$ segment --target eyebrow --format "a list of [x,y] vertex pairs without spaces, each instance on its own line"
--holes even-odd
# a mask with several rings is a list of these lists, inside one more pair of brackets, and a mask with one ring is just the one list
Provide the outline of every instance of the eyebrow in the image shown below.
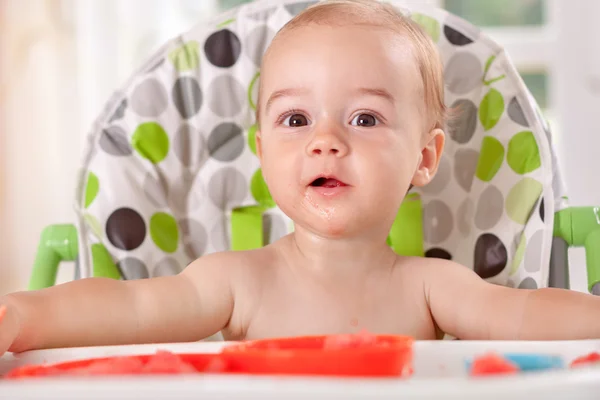
[[289,97],[302,95],[307,93],[308,90],[300,88],[288,88],[275,91],[271,94],[267,102],[265,111],[268,112],[273,103],[278,99],[285,97]]
[[393,95],[388,91],[386,89],[378,88],[370,88],[365,87],[357,89],[359,93],[365,95],[371,95],[381,97],[387,100],[392,103],[395,103],[395,99]]
[[[273,103],[277,100],[284,97],[300,96],[308,92],[308,90],[300,88],[288,88],[275,91],[271,94],[266,104],[265,112],[268,112]],[[365,95],[370,95],[384,98],[385,99],[392,103],[395,103],[395,98],[390,92],[385,89],[379,88],[370,88],[364,87],[357,89],[358,93]]]

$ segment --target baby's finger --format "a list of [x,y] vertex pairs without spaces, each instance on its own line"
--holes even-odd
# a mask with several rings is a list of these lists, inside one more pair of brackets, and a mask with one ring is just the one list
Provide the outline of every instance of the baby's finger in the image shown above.
[[2,306],[0,306],[0,323],[1,323],[4,316],[5,316],[7,309],[8,308],[4,305]]

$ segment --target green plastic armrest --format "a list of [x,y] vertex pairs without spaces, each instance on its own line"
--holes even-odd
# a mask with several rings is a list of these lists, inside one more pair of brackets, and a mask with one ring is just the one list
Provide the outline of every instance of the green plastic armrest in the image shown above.
[[594,286],[600,282],[600,207],[571,207],[555,213],[554,236],[564,239],[570,247],[584,247],[586,256],[586,261],[588,284],[588,291],[592,292]]
[[[53,286],[56,282],[56,278],[60,262],[76,261],[78,254],[78,237],[76,227],[71,224],[48,225],[42,232],[36,255],[34,262],[33,269],[28,288],[30,290],[37,290]],[[101,244],[93,244],[91,247],[93,266],[93,276],[98,277],[105,277],[119,279],[121,275],[105,247]]]

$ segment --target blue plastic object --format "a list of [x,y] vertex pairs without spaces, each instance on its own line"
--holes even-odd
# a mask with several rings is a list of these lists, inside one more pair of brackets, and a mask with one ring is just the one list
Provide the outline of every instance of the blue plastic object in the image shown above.
[[[500,355],[506,359],[506,360],[513,363],[518,366],[520,370],[525,372],[549,370],[550,369],[561,369],[565,367],[563,359],[559,356],[544,354],[520,353],[509,353]],[[467,369],[470,370],[472,362],[467,360]]]

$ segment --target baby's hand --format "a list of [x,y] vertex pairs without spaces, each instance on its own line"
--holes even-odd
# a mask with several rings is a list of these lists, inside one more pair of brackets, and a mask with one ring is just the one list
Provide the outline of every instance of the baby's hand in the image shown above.
[[0,305],[0,357],[10,348],[14,341],[17,336],[18,330],[15,319],[6,317],[9,311],[8,305]]

